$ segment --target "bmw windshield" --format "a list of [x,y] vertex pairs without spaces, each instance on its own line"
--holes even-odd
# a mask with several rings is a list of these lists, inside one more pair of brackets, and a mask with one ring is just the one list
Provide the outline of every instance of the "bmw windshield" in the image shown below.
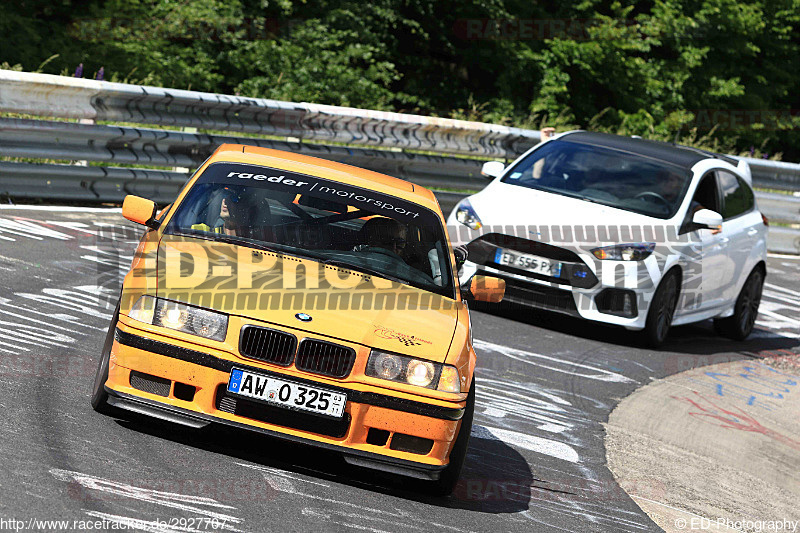
[[688,187],[691,175],[688,170],[661,160],[614,149],[557,139],[544,144],[510,169],[501,180],[505,183],[576,198],[662,219],[671,218],[677,211]]
[[252,165],[217,163],[208,167],[191,189],[170,221],[166,232],[264,249],[287,255],[301,257],[377,276],[453,298],[455,293],[447,241],[440,218],[433,212],[417,204],[377,192],[319,178]]

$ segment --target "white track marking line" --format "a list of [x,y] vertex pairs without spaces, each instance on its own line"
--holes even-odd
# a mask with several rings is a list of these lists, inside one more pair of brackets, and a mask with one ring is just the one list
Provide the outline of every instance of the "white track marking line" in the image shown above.
[[[169,508],[205,516],[229,523],[237,524],[241,522],[240,518],[220,512],[222,510],[237,510],[234,507],[220,503],[211,498],[188,495],[142,488],[72,471],[57,469],[48,470],[56,479],[66,482],[76,482],[86,488],[118,497],[130,498],[142,502],[160,505]],[[209,507],[219,509],[220,511],[204,508]]]
[[759,314],[763,314],[782,321],[795,325],[800,326],[800,320],[795,319],[787,317],[771,311],[763,309],[759,309]]
[[[0,305],[19,310],[25,312],[57,319],[71,324],[98,330],[105,330],[105,327],[92,326],[81,320],[77,317],[61,313],[57,314],[50,313],[46,313],[25,307],[12,304],[11,300],[0,298]],[[76,331],[72,328],[68,328],[53,325],[53,327],[72,332]],[[44,321],[40,321],[40,323],[45,323]],[[32,316],[31,320],[35,320]]]
[[[33,322],[39,325],[46,326],[53,329],[57,329],[72,333],[76,332],[74,328],[69,328],[50,323],[44,320],[39,319],[35,317],[22,315],[8,311],[3,311],[3,316],[9,316],[18,318],[29,322]],[[8,307],[15,308],[15,306],[2,301],[0,297],[0,305],[4,305]],[[53,315],[43,314],[46,316],[50,317]],[[91,329],[103,329],[94,327]],[[77,317],[74,322],[78,322]]]
[[798,291],[793,290],[777,285],[776,285],[769,283],[765,283],[764,286],[774,290],[776,290],[788,293],[794,296],[800,297],[800,292]]
[[769,298],[791,304],[791,305],[800,306],[800,298],[791,298],[787,296],[774,293],[769,291],[763,293],[763,297]]
[[[635,380],[621,374],[603,369],[571,361],[497,344],[491,342],[475,339],[474,346],[480,349],[484,349],[502,354],[512,359],[557,372],[571,375],[578,377],[609,382],[635,382]],[[545,364],[539,361],[531,360],[533,359],[539,359],[552,362],[562,365],[569,368],[561,368]],[[586,369],[595,372],[594,374],[585,374],[574,371],[579,368]]]
[[333,521],[335,515],[339,517],[350,518],[350,517],[362,519],[366,519],[379,520],[383,522],[387,522],[395,526],[402,525],[414,529],[420,529],[420,528],[397,522],[393,522],[385,520],[372,518],[364,515],[347,514],[337,511],[318,510],[306,506],[301,512],[305,516],[309,516],[328,523],[332,522],[338,525],[358,530],[367,531],[374,533],[390,533],[397,530],[389,530],[379,529],[368,526],[353,523],[345,521],[341,522]]
[[800,333],[785,330],[792,325],[787,325],[783,322],[775,321],[757,320],[756,324],[768,330],[769,331],[764,331],[759,334],[756,330],[753,333],[754,338],[800,338]]
[[127,529],[144,531],[154,533],[163,533],[182,532],[191,533],[200,532],[204,530],[187,527],[171,526],[166,522],[161,522],[138,519],[105,513],[97,511],[83,510],[88,516],[121,526],[120,529]]
[[578,453],[570,446],[564,443],[552,440],[503,429],[474,425],[471,435],[476,438],[503,442],[513,447],[520,448],[538,453],[577,464],[580,460]]
[[[18,353],[21,348],[22,347],[17,346],[19,345],[0,342],[0,346],[6,346],[12,348],[13,348],[17,351],[12,350],[8,350],[0,347],[0,351],[16,355],[22,355]],[[31,351],[26,348],[22,348],[25,351]]]
[[[55,341],[44,340],[39,337],[33,337],[39,340],[32,340],[23,336],[27,333],[29,336],[31,331],[25,332],[20,332],[14,331],[13,334],[4,332],[0,330],[0,339],[10,340],[19,343],[31,345],[35,346],[39,348],[50,349],[53,347],[70,348],[70,344],[75,341],[70,340],[71,342],[66,344]],[[22,348],[26,351],[31,351],[20,346],[17,348]],[[2,321],[0,321],[0,325],[4,325]]]
[[[391,510],[366,507],[361,503],[353,503],[345,501],[312,494],[303,493],[292,486],[288,493],[303,497],[311,498],[316,502],[320,501],[355,508],[363,512],[369,512],[377,515],[381,514],[393,517],[404,516],[402,511],[398,509]],[[259,472],[269,484],[269,475],[276,475],[277,470],[267,466],[242,463],[236,463],[239,465]],[[426,521],[426,525],[433,526],[439,529],[445,529],[462,532],[464,531],[462,528]],[[299,476],[295,477],[284,471],[280,471],[283,476],[292,477],[297,481],[315,484],[320,483],[305,479]]]

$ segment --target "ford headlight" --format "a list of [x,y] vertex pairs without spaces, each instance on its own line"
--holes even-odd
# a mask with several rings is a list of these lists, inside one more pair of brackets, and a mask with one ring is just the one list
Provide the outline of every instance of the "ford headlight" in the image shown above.
[[376,350],[372,350],[366,368],[366,375],[391,381],[432,389],[455,393],[460,393],[460,377],[456,367],[432,362],[424,360]]
[[154,325],[176,330],[214,340],[224,341],[227,331],[228,315],[185,304],[144,295],[134,305],[129,315],[132,319]]
[[482,226],[482,222],[468,200],[464,199],[456,206],[455,217],[458,222],[463,224],[473,230],[479,230]]
[[631,261],[640,261],[645,259],[652,253],[655,248],[655,243],[634,243],[630,244],[622,244],[592,249],[591,252],[597,259],[604,260]]

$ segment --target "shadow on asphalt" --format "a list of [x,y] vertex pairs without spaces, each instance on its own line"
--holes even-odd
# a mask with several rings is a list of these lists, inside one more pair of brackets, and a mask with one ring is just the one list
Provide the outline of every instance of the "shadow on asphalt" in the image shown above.
[[[426,496],[426,482],[348,465],[340,454],[247,431],[222,425],[213,425],[197,430],[132,413],[125,412],[115,421],[126,429],[226,456],[233,462],[240,460],[284,472],[302,475],[431,505],[493,514],[522,512],[528,509],[535,480],[528,463],[518,452],[500,441],[472,438],[460,481],[454,493],[448,497]],[[335,487],[323,488],[298,482],[298,490],[307,496],[337,499],[339,492]],[[264,490],[274,490],[265,479]]]
[[631,332],[620,326],[609,325],[553,312],[516,306],[477,304],[470,302],[475,311],[487,313],[509,320],[580,338],[636,349],[643,348],[653,352],[678,353],[697,357],[697,365],[687,366],[684,370],[700,366],[745,358],[760,358],[783,355],[782,350],[792,350],[800,345],[800,339],[788,338],[757,327],[746,341],[734,341],[716,334],[711,320],[672,328],[666,341],[658,350],[648,349],[640,332]]

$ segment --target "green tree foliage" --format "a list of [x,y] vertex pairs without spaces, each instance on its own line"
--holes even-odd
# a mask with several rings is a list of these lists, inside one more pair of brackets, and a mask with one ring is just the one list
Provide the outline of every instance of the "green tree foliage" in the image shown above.
[[420,113],[533,127],[582,128],[688,142],[720,150],[784,152],[786,159],[800,160],[800,120],[797,115],[800,74],[795,63],[800,51],[800,0],[583,0],[576,2],[509,0],[147,0],[20,0],[6,5],[0,21],[0,64],[69,75],[82,63],[84,77],[93,77],[103,66],[106,79],[278,99]]

